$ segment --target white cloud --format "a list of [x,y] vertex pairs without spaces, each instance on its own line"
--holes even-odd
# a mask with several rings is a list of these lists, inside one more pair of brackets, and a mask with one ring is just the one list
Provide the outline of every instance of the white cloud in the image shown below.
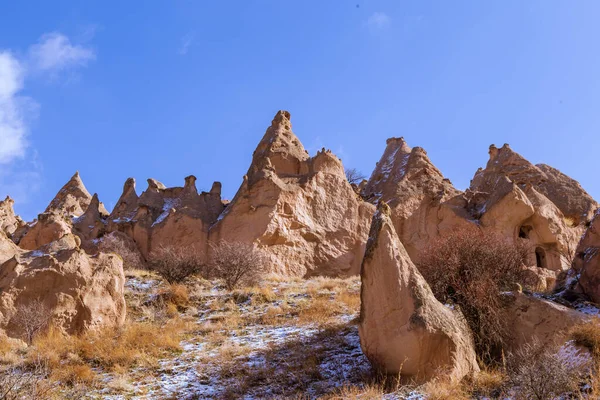
[[60,71],[86,65],[88,61],[95,59],[95,52],[89,48],[71,44],[69,38],[59,33],[49,33],[42,36],[36,45],[30,46],[27,58],[19,59],[9,50],[0,50],[0,196],[3,200],[5,195],[11,195],[18,202],[25,203],[33,192],[37,191],[42,180],[41,173],[42,169],[41,164],[37,159],[37,152],[29,147],[27,138],[29,129],[29,122],[37,117],[39,106],[34,100],[21,94],[25,87],[26,79],[35,77],[30,73],[47,74],[53,75]]
[[9,163],[18,158],[23,157],[26,147],[26,141],[25,139],[27,131],[24,116],[24,110],[25,98],[18,98],[18,93],[22,90],[24,81],[24,69],[21,63],[8,51],[0,51],[0,165]]
[[58,32],[53,32],[42,35],[37,44],[30,47],[29,51],[32,67],[37,70],[50,72],[57,71],[79,66],[84,66],[90,61],[95,59],[96,55],[93,49],[79,45],[73,45],[68,37]]
[[375,12],[368,18],[367,22],[367,26],[371,29],[375,30],[379,30],[387,28],[391,23],[391,18],[386,14],[382,12]]
[[189,32],[181,38],[180,48],[179,46],[178,53],[181,55],[186,55],[188,52],[189,48],[192,44],[195,36],[195,32]]

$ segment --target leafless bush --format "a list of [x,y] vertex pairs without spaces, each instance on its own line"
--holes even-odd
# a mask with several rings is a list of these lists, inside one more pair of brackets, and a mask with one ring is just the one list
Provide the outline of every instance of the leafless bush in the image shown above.
[[460,307],[474,335],[477,352],[482,359],[489,361],[500,354],[504,343],[511,337],[503,316],[503,299],[500,292],[512,289],[516,283],[523,282],[526,276],[523,266],[527,256],[526,248],[517,245],[495,234],[483,233],[477,227],[457,231],[432,243],[424,253],[417,266],[429,284],[436,298],[444,303],[454,303]]
[[30,369],[26,370],[13,366],[0,371],[0,400],[43,400],[53,398],[53,392],[55,388],[54,384],[47,380],[47,368],[40,362],[36,362]]
[[183,281],[187,278],[193,275],[202,274],[205,270],[205,264],[201,255],[193,249],[188,249],[179,247],[165,246],[160,248],[151,254],[149,263],[151,268],[159,273],[168,283],[179,283]]
[[366,180],[366,176],[356,169],[354,168],[349,168],[345,170],[346,177],[349,183],[352,184],[359,185],[365,178]]
[[507,362],[507,372],[509,382],[513,387],[517,399],[530,400],[542,400],[558,398],[560,396],[579,392],[579,385],[584,377],[588,373],[590,366],[590,360],[566,355],[564,348],[558,351],[538,342],[534,342],[523,346],[519,351],[509,355]]
[[257,283],[264,271],[264,264],[266,260],[264,252],[255,248],[252,244],[222,241],[212,247],[212,253],[210,267],[212,276],[222,279],[229,290],[233,290],[241,285],[251,285]]
[[138,250],[131,245],[128,245],[118,232],[114,232],[104,236],[100,242],[99,247],[99,251],[109,253],[114,253],[122,257],[124,269],[145,269],[145,264]]
[[44,332],[48,328],[51,318],[51,310],[39,300],[36,299],[26,304],[22,304],[17,307],[15,315],[12,317],[11,321],[15,326],[23,331],[24,338],[30,345],[37,334]]

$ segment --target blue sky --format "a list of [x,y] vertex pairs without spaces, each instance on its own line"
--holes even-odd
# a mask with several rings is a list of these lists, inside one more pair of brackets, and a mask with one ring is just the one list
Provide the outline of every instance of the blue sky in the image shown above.
[[138,194],[146,188],[146,178],[153,177],[170,186],[182,186],[185,175],[196,174],[198,188],[208,190],[215,179],[223,182],[225,198],[233,197],[250,162],[253,150],[278,109],[290,110],[294,130],[311,154],[322,147],[330,148],[349,166],[369,174],[384,150],[386,137],[404,136],[411,146],[423,146],[436,166],[460,189],[465,189],[477,168],[486,164],[488,145],[508,143],[532,162],[545,162],[576,178],[595,198],[600,198],[596,153],[600,143],[600,23],[600,3],[595,1],[421,1],[258,1],[172,1],[156,2],[70,1],[6,2],[0,8],[0,197],[8,193],[17,199],[16,210],[29,220],[37,215],[77,169],[88,187],[110,208],[117,200],[127,176],[136,177]]

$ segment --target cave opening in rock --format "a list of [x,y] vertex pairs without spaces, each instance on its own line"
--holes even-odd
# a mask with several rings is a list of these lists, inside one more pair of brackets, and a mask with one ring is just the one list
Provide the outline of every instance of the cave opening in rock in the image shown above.
[[546,257],[545,250],[540,247],[535,248],[536,262],[536,266],[539,268],[547,268],[546,263]]
[[531,226],[524,225],[519,228],[519,232],[518,237],[521,238],[525,239],[529,239],[529,233],[531,232],[532,228]]

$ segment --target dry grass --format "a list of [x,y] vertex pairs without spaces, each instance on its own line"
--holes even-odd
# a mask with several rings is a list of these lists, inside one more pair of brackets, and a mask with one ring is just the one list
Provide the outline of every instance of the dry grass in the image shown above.
[[332,394],[326,395],[319,398],[321,400],[343,400],[347,399],[356,400],[379,400],[383,398],[386,392],[384,386],[380,384],[369,384],[364,386],[346,385],[336,391]]
[[589,349],[597,365],[600,365],[600,326],[598,320],[578,325],[572,328],[570,332],[570,337],[576,344]]
[[190,301],[188,289],[185,285],[177,283],[171,283],[165,287],[160,289],[158,296],[160,298],[167,304],[172,304],[177,307],[184,309],[188,306]]
[[60,368],[56,368],[52,371],[51,379],[65,384],[73,386],[79,384],[90,385],[94,382],[96,375],[90,366],[85,364],[76,364],[72,365],[65,365]]
[[439,380],[434,380],[427,383],[423,386],[423,390],[426,394],[428,400],[467,400],[471,398],[470,394],[463,384],[449,381],[445,379],[437,379]]
[[311,324],[324,325],[332,321],[332,319],[342,313],[343,310],[339,303],[328,299],[319,297],[320,298],[313,299],[302,304],[298,314],[298,323],[303,324]]
[[157,358],[167,353],[180,350],[179,343],[182,335],[186,330],[186,323],[180,320],[173,320],[161,326],[149,323],[130,323],[121,329],[105,328],[79,336],[71,337],[64,335],[56,329],[51,329],[44,335],[40,335],[34,340],[32,348],[28,351],[27,358],[30,363],[41,359],[52,370],[62,371],[71,366],[72,370],[64,372],[69,376],[74,376],[85,381],[85,368],[80,366],[84,363],[88,366],[105,368],[109,370],[116,370],[122,368],[127,368],[137,365],[149,366],[154,364]]
[[506,383],[508,378],[506,373],[499,369],[485,369],[476,375],[469,383],[469,387],[468,391],[478,396],[481,396],[494,398],[498,397]]

